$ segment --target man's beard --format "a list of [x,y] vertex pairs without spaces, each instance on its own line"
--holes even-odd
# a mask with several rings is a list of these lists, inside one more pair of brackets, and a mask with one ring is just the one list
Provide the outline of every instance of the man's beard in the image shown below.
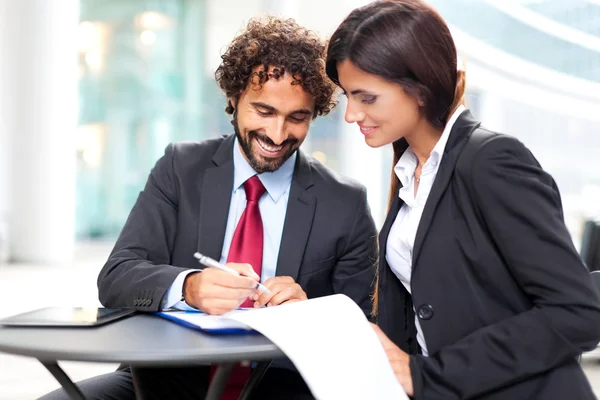
[[237,120],[237,113],[234,113],[232,124],[233,124],[236,136],[247,159],[251,167],[259,174],[266,172],[273,172],[280,168],[293,154],[297,150],[300,145],[299,140],[294,138],[285,140],[282,144],[288,150],[283,154],[275,158],[268,158],[257,154],[253,148],[253,141],[258,138],[267,144],[270,145],[276,146],[270,138],[255,131],[248,131],[245,137],[240,132]]

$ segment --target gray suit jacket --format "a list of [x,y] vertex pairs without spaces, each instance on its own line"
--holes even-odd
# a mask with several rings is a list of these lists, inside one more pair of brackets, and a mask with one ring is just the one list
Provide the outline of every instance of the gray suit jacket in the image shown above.
[[[98,276],[99,299],[105,307],[134,307],[142,311],[157,311],[169,287],[181,271],[200,267],[192,254],[197,251],[218,260],[222,250],[233,184],[233,155],[234,135],[199,142],[187,142],[170,144],[151,172],[144,190],[140,194],[108,260]],[[364,187],[346,178],[340,177],[318,162],[299,151],[292,181],[276,271],[276,276],[290,276],[298,282],[310,298],[342,293],[353,299],[367,314],[370,310],[372,289],[377,252],[376,248],[377,232],[368,206]]]

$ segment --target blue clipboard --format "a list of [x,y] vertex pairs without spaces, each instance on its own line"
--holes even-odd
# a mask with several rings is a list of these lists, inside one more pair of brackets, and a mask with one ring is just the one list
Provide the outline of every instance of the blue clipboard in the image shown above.
[[208,315],[200,311],[175,311],[167,311],[157,312],[154,314],[172,321],[183,326],[206,333],[213,334],[241,335],[258,334],[258,332],[233,320],[228,320],[224,317]]

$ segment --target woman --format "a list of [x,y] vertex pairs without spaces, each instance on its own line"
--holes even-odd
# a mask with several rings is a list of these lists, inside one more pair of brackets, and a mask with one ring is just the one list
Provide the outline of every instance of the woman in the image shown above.
[[350,13],[330,39],[326,66],[329,77],[343,89],[348,98],[345,121],[358,124],[368,146],[375,147],[393,144],[394,156],[388,216],[380,234],[380,261],[375,303],[379,333],[397,377],[409,395],[417,399],[595,399],[577,358],[580,353],[594,348],[600,340],[600,302],[564,224],[559,193],[554,182],[524,145],[514,138],[485,130],[463,106],[464,72],[457,69],[457,51],[446,24],[437,12],[420,0],[392,0],[371,3]]

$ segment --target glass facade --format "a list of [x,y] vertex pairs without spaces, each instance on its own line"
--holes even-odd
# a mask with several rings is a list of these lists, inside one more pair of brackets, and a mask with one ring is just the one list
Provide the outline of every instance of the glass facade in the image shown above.
[[[230,117],[224,113],[225,100],[215,83],[213,74],[223,48],[250,17],[267,13],[287,15],[327,37],[351,9],[367,2],[358,0],[325,3],[314,0],[250,0],[242,2],[228,0],[81,0],[79,69],[80,119],[77,143],[78,166],[77,185],[77,233],[79,238],[114,238],[119,232],[153,165],[170,141],[197,140],[231,133]],[[502,65],[496,65],[518,82],[517,92],[511,96],[498,92],[491,81],[480,80],[468,88],[467,105],[487,126],[517,136],[532,149],[543,165],[554,175],[565,198],[565,206],[575,232],[580,221],[582,196],[591,186],[600,185],[600,171],[594,149],[600,148],[600,138],[595,132],[598,121],[562,110],[560,103],[553,107],[520,100],[521,94],[534,88],[527,71],[509,71]],[[600,82],[600,52],[538,29],[536,25],[503,10],[492,0],[430,0],[450,25],[493,48],[534,64],[595,85]],[[379,188],[369,196],[379,224],[387,199],[387,186],[391,164],[391,149],[383,149],[378,159],[369,159],[373,153],[354,152],[365,146],[352,144],[349,136],[358,134],[343,121],[343,102],[332,114],[315,120],[303,149],[342,174],[353,175],[358,169],[352,164],[371,169],[366,173],[354,174],[368,186]],[[518,7],[596,38],[600,28],[600,6],[595,2],[580,0],[519,1]],[[475,66],[482,62],[472,55],[467,61],[468,81],[470,61]]]
[[[536,23],[527,20],[527,15],[523,15],[523,20],[516,18],[494,5],[502,1],[474,0],[428,0],[448,22],[458,27],[468,34],[510,54],[531,62],[557,71],[584,79],[600,82],[600,52],[582,46],[567,40],[558,35],[550,34],[540,30]],[[582,25],[594,26],[594,20],[598,21],[600,7],[581,0],[556,0],[551,1],[525,2],[526,9],[560,22],[569,21],[569,26],[575,29]],[[520,11],[517,7],[513,12],[518,16]],[[596,22],[596,31],[600,25]],[[586,9],[592,14],[585,14]]]
[[523,4],[530,9],[538,13],[563,24],[598,37],[600,37],[600,2],[587,0],[545,0],[541,1],[527,1]]
[[[214,81],[213,70],[207,67],[206,52],[214,45],[207,42],[207,36],[219,34],[219,19],[229,18],[223,7],[206,0],[81,0],[81,11],[79,66],[80,119],[77,148],[77,234],[79,238],[114,238],[119,232],[148,176],[150,170],[170,141],[197,140],[232,133],[229,115],[224,113],[225,99]],[[335,113],[314,121],[308,145],[313,155],[339,170],[339,114]],[[254,1],[254,6],[236,15],[239,28],[258,9],[266,7],[267,11],[278,8],[275,3]],[[220,39],[226,43],[232,36]]]
[[204,97],[205,75],[197,73],[203,61],[203,2],[192,2],[181,0],[166,1],[122,0],[82,0],[81,7],[79,72],[80,76],[80,123],[77,147],[78,174],[77,207],[77,233],[79,237],[113,236],[118,233],[134,202],[151,167],[170,141],[204,138],[209,124],[201,113],[214,114],[216,102],[205,102]]

